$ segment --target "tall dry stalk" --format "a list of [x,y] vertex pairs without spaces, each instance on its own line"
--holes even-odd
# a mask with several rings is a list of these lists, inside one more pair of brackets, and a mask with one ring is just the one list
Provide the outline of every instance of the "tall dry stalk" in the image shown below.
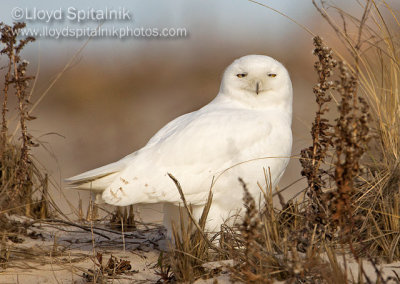
[[[33,163],[30,154],[30,148],[38,145],[33,142],[27,126],[27,122],[35,118],[29,114],[29,92],[28,94],[29,82],[35,77],[27,75],[28,61],[21,59],[21,52],[27,44],[34,41],[34,37],[18,38],[20,31],[25,27],[25,23],[16,23],[12,26],[0,23],[0,40],[2,47],[0,54],[7,57],[8,64],[5,69],[3,94],[2,113],[1,141],[0,158],[1,170],[0,207],[2,210],[16,208],[11,211],[26,214],[28,217],[34,215],[39,217],[48,215],[47,208],[45,205],[47,196],[47,179]],[[17,108],[21,133],[21,141],[19,145],[9,141],[8,128],[8,117],[7,117],[9,98],[12,93],[17,97]],[[40,189],[42,201],[35,201],[33,196]]]
[[324,189],[327,183],[324,179],[328,174],[326,167],[322,167],[326,164],[329,157],[329,151],[333,144],[331,130],[332,126],[329,120],[325,117],[329,109],[328,104],[332,98],[329,92],[334,88],[334,83],[331,78],[335,67],[337,66],[337,62],[333,57],[332,49],[324,45],[320,37],[313,38],[314,48],[313,54],[319,59],[314,63],[314,68],[318,76],[318,83],[314,86],[313,90],[316,102],[318,107],[315,116],[311,129],[312,145],[302,150],[300,161],[302,168],[301,174],[307,178],[308,186],[308,196],[311,200],[313,206],[308,206],[307,211],[307,217],[311,230],[317,222],[323,225],[327,225],[328,214],[328,208],[323,199]]
[[4,93],[2,109],[2,128],[1,132],[2,140],[2,154],[4,152],[6,145],[8,130],[7,123],[7,117],[6,117],[8,109],[8,92],[11,82],[10,78],[11,78],[12,67],[14,59],[14,48],[15,40],[9,40],[11,39],[15,39],[14,32],[13,28],[9,26],[5,25],[1,25],[0,31],[1,35],[1,41],[5,46],[0,52],[0,54],[5,54],[8,58],[7,70],[4,79],[4,86],[3,91]]

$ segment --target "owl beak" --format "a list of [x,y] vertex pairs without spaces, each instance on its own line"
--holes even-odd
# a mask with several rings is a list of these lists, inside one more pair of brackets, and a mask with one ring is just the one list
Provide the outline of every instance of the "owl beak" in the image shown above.
[[256,85],[256,94],[258,95],[260,91],[260,82],[257,82]]

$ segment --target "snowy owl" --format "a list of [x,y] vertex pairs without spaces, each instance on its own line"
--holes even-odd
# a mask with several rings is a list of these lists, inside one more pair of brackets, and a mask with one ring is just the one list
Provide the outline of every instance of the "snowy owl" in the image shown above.
[[292,118],[292,84],[288,73],[283,65],[271,57],[259,55],[249,55],[237,59],[225,70],[218,95],[210,103],[198,110],[181,116],[168,123],[152,137],[144,147],[118,161],[70,178],[66,180],[73,188],[88,190],[102,195],[102,199],[107,203],[119,206],[141,203],[164,203],[164,224],[171,234],[171,220],[178,222],[178,205],[182,204],[180,195],[174,183],[167,173],[172,173],[180,183],[188,203],[192,204],[194,217],[199,219],[211,186],[213,194],[213,199],[206,226],[207,231],[218,231],[221,224],[234,214],[239,214],[243,206],[243,190],[238,180],[239,176],[245,181],[250,192],[256,199],[260,194],[260,186],[266,187],[265,173],[269,168],[272,186],[276,186],[285,171],[291,154],[292,140],[291,124]]

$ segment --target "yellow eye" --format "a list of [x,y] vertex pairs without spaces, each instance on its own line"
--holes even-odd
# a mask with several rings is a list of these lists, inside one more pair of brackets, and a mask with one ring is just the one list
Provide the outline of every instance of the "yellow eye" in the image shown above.
[[242,78],[247,76],[247,73],[240,73],[236,75],[238,78]]
[[277,76],[277,74],[272,73],[268,74],[269,77],[273,77],[273,78]]

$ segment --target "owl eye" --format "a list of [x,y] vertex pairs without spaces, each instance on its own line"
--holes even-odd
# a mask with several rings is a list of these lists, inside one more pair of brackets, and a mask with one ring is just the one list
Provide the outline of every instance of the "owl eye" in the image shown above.
[[277,74],[271,73],[268,74],[269,77],[273,77],[273,78],[277,76]]
[[242,78],[247,76],[247,73],[240,73],[236,75],[238,78]]

